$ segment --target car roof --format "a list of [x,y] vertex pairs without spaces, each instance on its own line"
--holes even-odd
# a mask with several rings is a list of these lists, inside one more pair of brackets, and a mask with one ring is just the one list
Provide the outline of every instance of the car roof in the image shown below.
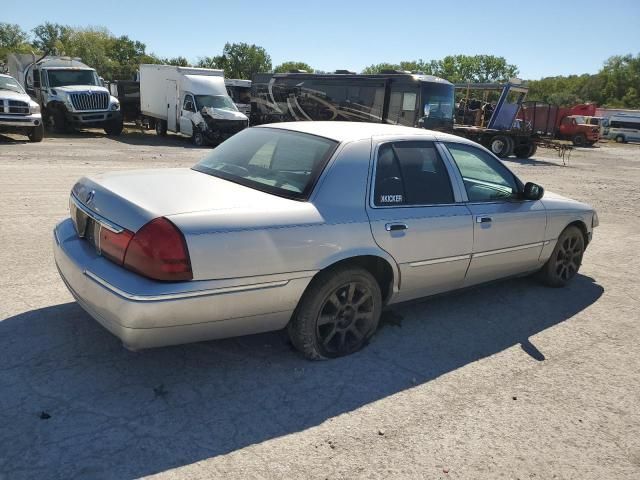
[[393,136],[397,137],[416,136],[425,137],[425,140],[444,140],[457,141],[463,143],[472,143],[467,140],[455,135],[419,128],[388,124],[359,122],[323,121],[302,121],[300,122],[285,122],[262,125],[257,128],[275,128],[311,134],[331,139],[340,142],[347,142],[380,136]]

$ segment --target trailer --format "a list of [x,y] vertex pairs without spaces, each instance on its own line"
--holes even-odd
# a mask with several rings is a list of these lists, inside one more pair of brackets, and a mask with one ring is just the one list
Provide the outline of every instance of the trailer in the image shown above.
[[227,93],[222,70],[151,64],[141,64],[140,69],[140,112],[155,129],[157,134],[163,136],[170,132],[190,137],[197,146],[207,143],[217,144],[248,126],[248,117],[239,111]]

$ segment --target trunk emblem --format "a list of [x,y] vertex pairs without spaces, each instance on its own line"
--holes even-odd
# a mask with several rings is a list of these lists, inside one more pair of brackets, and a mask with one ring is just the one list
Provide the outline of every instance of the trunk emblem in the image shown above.
[[88,205],[92,203],[95,197],[95,190],[93,190],[89,192],[86,197],[85,202]]

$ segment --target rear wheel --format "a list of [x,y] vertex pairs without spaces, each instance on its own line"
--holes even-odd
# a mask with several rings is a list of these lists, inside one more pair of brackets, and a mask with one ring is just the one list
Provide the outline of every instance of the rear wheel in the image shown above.
[[531,141],[530,143],[516,147],[514,150],[514,152],[517,158],[525,159],[532,157],[536,153],[537,149],[537,144]]
[[293,344],[306,358],[315,360],[339,357],[353,353],[365,346],[377,329],[382,309],[382,299],[379,285],[373,276],[366,269],[345,266],[321,272],[312,282],[304,294],[288,327],[289,335]]
[[582,133],[578,133],[572,137],[572,142],[574,146],[582,147],[586,144],[587,140],[586,136]]
[[163,120],[156,120],[155,125],[156,134],[159,136],[166,136],[167,134],[167,125],[165,121]]
[[43,124],[40,124],[40,125],[33,127],[29,133],[28,136],[31,142],[40,142],[43,140],[44,134],[44,128]]
[[540,280],[547,285],[553,287],[562,287],[568,284],[575,276],[578,272],[581,265],[582,259],[585,249],[585,240],[582,232],[577,226],[569,226],[562,232],[552,253],[549,259],[539,273]]
[[497,135],[491,139],[490,146],[490,150],[497,156],[501,158],[505,158],[511,154],[513,147],[513,140],[508,137],[504,135]]
[[625,137],[622,135],[618,135],[615,137],[615,141],[618,143],[624,143],[625,141]]

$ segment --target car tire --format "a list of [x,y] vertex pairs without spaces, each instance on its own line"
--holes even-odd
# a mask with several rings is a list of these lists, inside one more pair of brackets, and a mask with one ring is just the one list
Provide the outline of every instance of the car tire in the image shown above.
[[537,149],[537,144],[531,141],[530,143],[516,147],[514,150],[514,152],[517,158],[526,159],[531,158],[536,153]]
[[616,143],[625,143],[625,137],[622,135],[617,135],[615,138]]
[[288,332],[292,343],[307,359],[320,360],[348,355],[357,351],[366,345],[377,329],[382,309],[382,298],[380,288],[372,274],[363,268],[351,266],[341,266],[321,272],[314,278],[302,297],[288,326]]
[[56,133],[67,133],[70,129],[70,128],[66,119],[64,112],[58,109],[55,109],[46,115],[48,120],[48,125],[51,130]]
[[578,133],[572,137],[572,142],[574,146],[582,147],[586,145],[587,140],[586,135],[582,133]]
[[203,133],[202,133],[201,129],[196,126],[193,126],[192,141],[192,143],[196,146],[200,147],[205,145],[206,144],[206,140]]
[[156,120],[155,125],[156,134],[159,136],[166,136],[167,134],[167,125],[165,121],[163,120]]
[[504,158],[508,156],[510,152],[510,148],[512,144],[512,140],[508,137],[504,135],[497,135],[491,139],[490,144],[490,149],[494,154],[500,158]]
[[40,142],[43,140],[44,136],[44,127],[42,123],[41,124],[32,128],[28,135],[28,139],[29,138],[31,142]]
[[538,278],[546,285],[552,287],[563,287],[569,283],[579,271],[584,253],[586,245],[585,239],[582,231],[577,226],[569,226],[562,232],[550,257],[538,274]]
[[123,121],[121,120],[111,120],[106,124],[104,128],[105,132],[108,136],[118,136],[122,133],[123,129]]

